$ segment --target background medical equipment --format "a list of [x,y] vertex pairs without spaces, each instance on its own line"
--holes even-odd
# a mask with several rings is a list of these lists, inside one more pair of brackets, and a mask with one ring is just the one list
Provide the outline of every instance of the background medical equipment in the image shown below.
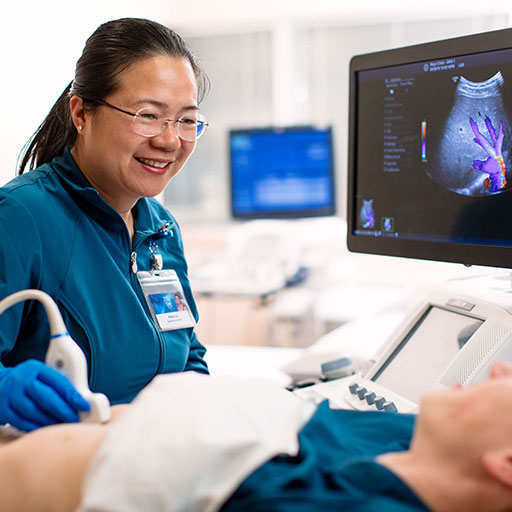
[[284,221],[255,220],[232,227],[228,232],[225,255],[215,262],[206,263],[190,270],[190,279],[194,293],[206,295],[244,295],[251,296],[272,294],[300,278],[306,279],[305,269],[301,264],[301,258],[304,251],[304,242],[297,234],[297,228]]
[[110,404],[108,399],[104,394],[94,393],[89,389],[87,375],[87,364],[85,356],[78,344],[70,337],[57,306],[51,297],[44,292],[34,289],[27,289],[12,294],[0,301],[0,314],[13,305],[19,302],[32,299],[40,301],[44,306],[49,322],[51,339],[45,359],[45,363],[67,377],[76,389],[91,406],[90,412],[79,412],[80,421],[85,422],[102,423],[110,420]]
[[319,353],[307,353],[285,365],[281,369],[293,379],[292,388],[294,384],[303,387],[306,385],[306,380],[313,384],[315,379],[318,381],[336,379],[348,376],[353,374],[355,369],[354,362],[350,358],[343,356],[338,352],[321,352]]
[[321,369],[322,375],[325,380],[331,380],[346,377],[350,375],[354,374],[354,370],[355,366],[353,360],[347,357],[342,357],[335,360],[325,362],[321,364]]

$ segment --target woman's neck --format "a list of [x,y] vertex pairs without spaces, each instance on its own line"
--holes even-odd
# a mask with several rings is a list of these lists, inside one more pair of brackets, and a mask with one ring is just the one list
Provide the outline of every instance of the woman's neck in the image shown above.
[[131,240],[133,240],[134,232],[134,224],[132,211],[136,201],[127,199],[120,202],[120,198],[115,196],[106,189],[101,187],[100,184],[96,183],[89,173],[87,171],[85,166],[82,161],[76,144],[71,148],[70,152],[76,164],[82,173],[89,182],[97,191],[106,203],[108,204],[121,215],[127,227]]
[[129,210],[125,215],[121,214],[121,215],[127,226],[128,232],[129,232],[130,240],[133,241],[134,235],[134,221],[133,214],[132,210]]

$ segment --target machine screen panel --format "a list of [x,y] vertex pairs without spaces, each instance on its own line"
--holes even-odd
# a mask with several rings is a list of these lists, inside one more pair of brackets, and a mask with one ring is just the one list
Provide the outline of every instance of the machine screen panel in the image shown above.
[[349,131],[348,246],[352,251],[511,268],[512,233],[506,220],[511,198],[512,180],[512,30],[509,29],[356,56],[351,61],[350,127]]
[[483,321],[472,317],[443,309],[432,305],[419,321],[400,343],[371,380],[381,385],[411,401],[417,403],[421,397],[443,373],[460,350],[481,325]]

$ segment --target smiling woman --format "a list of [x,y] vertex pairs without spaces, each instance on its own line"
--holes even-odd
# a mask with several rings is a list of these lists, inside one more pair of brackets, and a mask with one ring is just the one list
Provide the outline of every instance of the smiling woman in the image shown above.
[[[156,374],[192,370],[208,374],[203,348],[193,332],[198,313],[190,289],[180,231],[174,217],[152,197],[160,193],[187,161],[208,124],[198,107],[209,82],[183,38],[168,28],[146,19],[125,18],[102,24],[87,41],[77,65],[74,77],[23,151],[19,176],[0,189],[0,298],[27,287],[45,290],[57,303],[72,337],[82,347],[89,364],[89,388],[105,393],[113,403],[129,402]],[[84,403],[72,400],[73,388],[61,400],[63,411],[50,410],[39,400],[32,399],[36,387],[52,404],[55,393],[50,380],[42,377],[50,371],[42,363],[26,365],[28,359],[44,360],[50,335],[45,315],[37,304],[14,307],[0,317],[0,421],[29,431],[44,425],[78,419],[77,413]],[[150,296],[156,292],[182,296],[186,310],[177,321],[157,321]]]

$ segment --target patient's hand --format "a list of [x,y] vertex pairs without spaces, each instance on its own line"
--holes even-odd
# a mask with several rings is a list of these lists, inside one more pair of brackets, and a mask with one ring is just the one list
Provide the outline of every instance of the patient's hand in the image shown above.
[[490,378],[508,377],[512,377],[512,364],[505,361],[496,361],[491,367],[489,374]]

